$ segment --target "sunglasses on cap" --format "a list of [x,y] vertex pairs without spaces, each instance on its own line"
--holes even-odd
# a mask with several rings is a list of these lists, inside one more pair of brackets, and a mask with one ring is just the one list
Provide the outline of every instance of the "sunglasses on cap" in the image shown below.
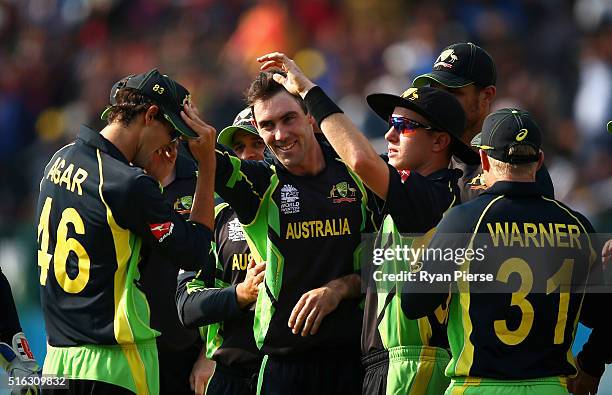
[[431,126],[426,125],[414,120],[402,116],[392,115],[389,118],[389,126],[394,128],[397,132],[403,135],[408,135],[414,133],[417,129],[421,128],[427,131],[432,131],[436,129]]

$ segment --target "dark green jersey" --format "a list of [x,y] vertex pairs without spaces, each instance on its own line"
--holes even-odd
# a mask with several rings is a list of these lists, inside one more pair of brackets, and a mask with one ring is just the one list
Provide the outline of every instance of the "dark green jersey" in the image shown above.
[[[364,276],[369,281],[366,296],[362,337],[362,353],[366,355],[381,350],[399,346],[435,346],[443,348],[449,347],[446,335],[446,310],[442,307],[422,318],[415,320],[408,319],[401,310],[400,298],[397,289],[402,290],[402,282],[381,281],[381,274],[392,274],[399,273],[403,270],[410,270],[408,260],[387,260],[380,266],[367,266],[369,270]],[[410,247],[415,241],[414,237],[405,237],[401,234],[423,234],[433,229],[448,209],[459,202],[459,191],[456,183],[460,175],[457,170],[443,169],[435,172],[426,177],[414,172],[399,172],[389,165],[389,189],[383,211],[386,215],[382,226],[378,233],[374,248],[392,249]],[[425,242],[426,237],[415,240],[419,244]]]
[[49,345],[59,347],[95,344],[105,345],[133,343],[154,338],[159,333],[149,327],[149,309],[144,293],[138,288],[140,252],[143,243],[165,255],[166,259],[184,268],[195,270],[208,259],[212,233],[202,225],[184,220],[162,197],[158,183],[140,169],[131,165],[117,148],[97,132],[83,126],[75,142],[62,148],[54,155],[44,171],[37,208],[38,228],[38,263],[40,270],[41,298]]
[[[261,356],[255,344],[253,333],[254,308],[240,310],[236,303],[235,286],[244,280],[250,256],[250,251],[240,224],[233,209],[226,203],[221,203],[215,207],[215,238],[217,260],[209,262],[210,268],[197,272],[185,272],[180,274],[177,291],[179,313],[189,325],[209,324],[201,329],[201,333],[206,343],[207,357],[229,367],[235,367],[243,371],[257,371],[261,362]],[[221,309],[210,309],[213,304],[220,305]],[[228,296],[219,298],[224,292]],[[219,317],[218,311],[224,315]]]
[[320,142],[327,166],[316,176],[296,176],[288,172],[278,161],[260,162],[242,161],[219,148],[217,152],[216,192],[236,210],[255,260],[267,262],[265,284],[257,302],[254,327],[256,343],[266,355],[293,355],[319,350],[350,348],[358,349],[361,330],[362,312],[357,299],[341,301],[336,310],[325,317],[317,334],[305,337],[292,334],[288,325],[290,313],[302,295],[333,280],[359,271],[361,234],[374,230],[375,202],[362,183],[335,154],[326,143]]
[[[604,318],[600,311],[591,308],[596,314],[579,316],[588,274],[596,257],[592,242],[593,228],[584,217],[556,201],[546,197],[536,183],[498,181],[477,198],[453,209],[442,219],[429,246],[432,250],[453,251],[448,259],[435,254],[424,262],[421,272],[437,276],[435,281],[408,282],[402,297],[402,308],[409,317],[419,317],[432,311],[446,300],[442,291],[452,285],[454,289],[449,308],[448,332],[452,358],[446,373],[451,377],[466,376],[511,380],[570,375],[576,373],[571,348],[579,318],[597,327]],[[472,258],[459,265],[452,255],[473,250]]]

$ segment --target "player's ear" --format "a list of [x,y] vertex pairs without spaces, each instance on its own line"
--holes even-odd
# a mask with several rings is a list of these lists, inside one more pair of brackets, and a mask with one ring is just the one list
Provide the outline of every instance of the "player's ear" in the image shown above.
[[313,116],[309,113],[306,115],[309,125],[310,123],[312,127],[314,132],[316,133],[321,132],[316,121]]
[[146,110],[145,115],[145,125],[149,125],[153,120],[158,113],[160,108],[156,105],[152,105]]
[[544,153],[541,149],[539,152],[539,157],[538,159],[536,171],[540,169],[542,167],[544,160]]
[[442,132],[440,133],[435,133],[434,136],[432,151],[435,152],[440,152],[444,151],[447,147],[449,147],[451,143],[451,139],[450,135],[446,132]]
[[482,88],[481,92],[483,99],[485,99],[489,104],[492,103],[496,96],[496,87],[492,85]]

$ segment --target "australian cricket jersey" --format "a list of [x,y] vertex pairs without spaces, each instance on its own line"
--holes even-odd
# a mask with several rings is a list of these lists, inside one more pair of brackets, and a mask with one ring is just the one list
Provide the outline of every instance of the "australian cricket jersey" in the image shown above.
[[[156,339],[159,351],[179,352],[196,346],[201,348],[200,336],[198,330],[185,328],[178,319],[175,300],[176,282],[180,261],[174,259],[170,260],[156,249],[149,251],[144,251],[143,258],[141,283],[150,306],[151,314],[151,327],[161,332],[160,336]],[[167,202],[172,205],[173,209],[185,218],[189,217],[191,210],[197,179],[197,166],[188,153],[183,151],[183,147],[179,146],[175,167],[175,178],[171,183],[163,188],[162,195]]]
[[[402,251],[404,246],[418,250],[418,245],[427,244],[427,232],[434,228],[448,209],[459,202],[459,191],[456,183],[461,173],[452,169],[442,169],[425,177],[415,172],[399,172],[389,165],[389,187],[383,213],[386,215],[374,246],[375,251],[391,250],[396,251],[399,246]],[[368,274],[363,277],[369,280],[364,311],[364,328],[362,334],[362,355],[401,346],[434,346],[444,348],[448,347],[445,324],[446,320],[446,311],[441,307],[427,316],[416,320],[410,320],[402,313],[398,288],[401,293],[403,281],[383,281],[383,274],[399,274],[404,270],[411,271],[411,260],[394,256],[393,259],[368,265]],[[425,235],[419,238],[415,234]]]
[[[591,241],[592,227],[584,217],[556,201],[545,196],[536,183],[499,181],[478,197],[449,211],[440,223],[429,245],[432,251],[449,249],[454,255],[472,250],[472,257],[459,264],[452,257],[444,258],[434,253],[424,261],[421,271],[435,277],[435,281],[408,282],[402,297],[402,308],[408,316],[419,317],[428,314],[446,300],[442,291],[452,285],[453,291],[449,308],[448,333],[452,357],[446,372],[451,377],[469,376],[494,379],[513,380],[572,375],[576,372],[571,349],[583,299],[587,275],[596,256]],[[589,322],[604,320],[598,309],[588,309],[598,311],[595,316],[582,315],[580,319]]]
[[374,230],[376,211],[375,202],[358,177],[350,171],[325,142],[320,142],[327,166],[315,176],[297,176],[290,173],[276,159],[266,162],[242,161],[219,148],[217,154],[216,192],[235,209],[255,260],[267,262],[264,288],[260,292],[256,306],[254,329],[256,345],[267,355],[292,355],[317,351],[348,348],[358,349],[361,330],[362,312],[357,299],[341,301],[336,310],[325,317],[317,334],[305,337],[292,334],[288,322],[291,311],[304,293],[323,286],[330,281],[359,271],[361,234]]
[[[487,188],[485,182],[481,164],[479,163],[474,165],[466,164],[456,157],[452,156],[450,168],[460,169],[463,173],[462,177],[458,181],[458,183],[461,194],[461,201],[466,202],[475,198]],[[545,196],[550,198],[554,198],[554,187],[549,172],[544,164],[536,173],[536,183],[539,185]]]
[[[180,314],[184,316],[184,320],[192,325],[207,325],[201,328],[202,337],[206,343],[207,357],[227,367],[234,367],[244,371],[256,372],[261,362],[260,352],[255,344],[253,333],[254,305],[241,311],[236,303],[235,286],[245,280],[247,266],[250,259],[250,252],[240,223],[233,209],[226,203],[221,203],[215,207],[215,235],[217,260],[209,262],[210,270],[203,270],[197,273],[193,272],[180,273],[177,292]],[[211,310],[208,306],[215,304],[222,304],[220,309]],[[224,292],[227,296],[218,298]]]
[[152,248],[181,267],[194,270],[207,260],[212,236],[211,231],[202,225],[184,220],[163,198],[158,183],[140,169],[131,165],[117,148],[96,131],[83,127],[75,142],[60,149],[45,168],[41,183],[37,209],[38,227],[38,258],[41,298],[49,345],[58,347],[88,345],[128,344],[155,338],[159,334],[149,326],[149,308],[144,293],[138,288],[140,248]]

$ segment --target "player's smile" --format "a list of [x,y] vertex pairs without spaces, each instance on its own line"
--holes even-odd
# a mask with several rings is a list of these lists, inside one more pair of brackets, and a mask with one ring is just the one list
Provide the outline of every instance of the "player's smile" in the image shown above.
[[275,144],[275,147],[279,149],[284,152],[288,152],[289,151],[296,145],[297,141],[295,141],[289,144],[280,144],[282,143]]

